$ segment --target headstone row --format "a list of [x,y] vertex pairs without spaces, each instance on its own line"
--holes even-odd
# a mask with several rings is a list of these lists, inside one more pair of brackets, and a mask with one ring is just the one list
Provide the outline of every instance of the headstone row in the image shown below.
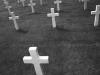
[[[9,14],[11,17],[9,17],[9,20],[12,20],[14,22],[14,26],[17,31],[20,30],[20,29],[17,23],[17,19],[19,19],[19,16],[15,16],[14,12],[11,11],[12,6],[9,6],[9,4],[7,0],[4,0],[4,3],[5,5],[8,10]],[[58,14],[60,13],[55,13],[54,10],[54,8],[51,8],[51,13],[47,14],[48,17],[52,17],[52,24],[53,28],[56,28],[56,22],[55,17],[60,15]],[[34,6],[37,4],[32,1],[34,0],[30,0],[30,3],[27,5],[31,7],[32,11],[32,13],[36,13],[35,12]],[[60,11],[60,3],[63,3],[61,2],[63,1],[58,0],[54,1],[54,4],[57,4],[57,10]],[[22,3],[24,7],[24,4],[25,0],[18,0],[18,4],[19,2],[23,2]],[[42,0],[40,0],[41,2],[42,4]]]
[[[14,11],[13,13],[10,9],[13,7],[11,6],[9,6],[9,4],[7,0],[4,0],[4,3],[6,7],[7,8],[9,13],[11,16],[10,18],[9,16],[9,20],[13,20],[14,24],[16,30],[19,30],[20,29],[17,23],[16,19],[19,19],[19,16],[15,16]],[[100,9],[100,5],[96,5],[96,11],[91,11],[91,14],[95,14],[94,26],[98,26],[99,19]],[[56,21],[55,17],[60,15],[59,14],[59,13],[56,13],[54,12],[54,8],[51,8],[51,13],[48,13],[47,15],[48,17],[52,17],[52,27],[55,28],[56,28]],[[30,0],[30,3],[27,5],[31,7],[32,11],[32,13],[36,13],[35,12],[34,6],[37,4],[32,1],[34,0]],[[53,2],[55,3],[53,4],[57,4],[57,8],[58,12],[60,11],[60,3],[62,3],[62,1],[61,0],[57,0]],[[88,0],[79,0],[85,2],[90,1]],[[26,0],[19,0],[23,2]],[[23,4],[24,6],[24,3]]]

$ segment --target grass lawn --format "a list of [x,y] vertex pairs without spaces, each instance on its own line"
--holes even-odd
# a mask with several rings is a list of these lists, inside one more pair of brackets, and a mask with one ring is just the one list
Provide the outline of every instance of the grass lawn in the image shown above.
[[[35,73],[34,66],[31,64],[24,64],[23,62],[23,58],[24,56],[28,56],[30,55],[28,51],[29,47],[36,46],[38,47],[38,51],[40,56],[49,56],[49,64],[41,65],[43,69],[44,74],[47,75],[100,75],[100,50],[99,52],[100,46],[100,27],[93,28],[95,27],[93,25],[94,21],[94,15],[91,15],[91,11],[94,11],[95,9],[96,4],[100,4],[100,0],[91,0],[88,4],[88,8],[85,12],[83,9],[83,3],[79,3],[78,0],[62,0],[63,2],[61,5],[61,9],[60,16],[56,18],[57,25],[57,29],[53,29],[51,24],[51,18],[47,17],[47,13],[50,13],[50,8],[53,7],[57,7],[53,4],[53,0],[48,0],[47,4],[43,6],[39,5],[39,1],[37,0],[37,6],[35,7],[36,11],[36,15],[31,13],[31,8],[27,6],[23,7],[22,6],[21,4],[17,4],[16,0],[9,0],[10,4],[14,7],[11,10],[15,12],[15,15],[21,17],[19,18],[21,19],[17,20],[19,27],[23,30],[19,32],[17,31],[16,31],[14,27],[13,22],[8,20],[9,15],[7,9],[4,8],[4,5],[2,1],[0,1],[0,75],[36,75]],[[55,11],[56,13],[56,8]]]

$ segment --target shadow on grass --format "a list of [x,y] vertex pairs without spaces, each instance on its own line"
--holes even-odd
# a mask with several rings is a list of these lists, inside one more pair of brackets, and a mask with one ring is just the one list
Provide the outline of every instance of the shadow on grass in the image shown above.
[[18,31],[17,29],[17,32],[21,33],[25,33],[23,34],[28,33],[28,30],[19,29]]
[[57,30],[70,32],[89,32],[100,31],[100,28],[96,28],[92,26],[91,27],[91,28],[87,29],[89,28],[85,29],[87,28],[79,28],[81,29],[77,28],[71,28],[73,29],[62,27],[64,26],[60,27],[62,26],[57,26],[56,29]]

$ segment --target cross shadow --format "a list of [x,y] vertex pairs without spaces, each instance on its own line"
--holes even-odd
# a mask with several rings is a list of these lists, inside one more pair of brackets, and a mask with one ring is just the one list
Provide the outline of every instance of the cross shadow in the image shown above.
[[71,30],[65,29],[62,27],[56,26],[55,30],[56,28],[56,30],[65,31],[69,32]]
[[29,31],[27,30],[20,29],[18,30],[17,31],[17,32],[22,33],[27,33]]
[[100,26],[96,26],[98,27],[94,27],[96,33],[97,32],[99,31],[100,33]]
[[62,31],[67,32],[65,31],[70,32],[89,32],[100,31],[100,26],[98,29],[94,27],[92,27],[89,29],[71,29],[67,28],[69,29],[62,27],[58,26],[57,25],[55,29],[59,31]]
[[28,13],[28,15],[35,15],[42,14],[40,12],[37,12],[33,13]]
[[62,10],[59,11],[55,10],[56,13],[68,13],[66,11]]

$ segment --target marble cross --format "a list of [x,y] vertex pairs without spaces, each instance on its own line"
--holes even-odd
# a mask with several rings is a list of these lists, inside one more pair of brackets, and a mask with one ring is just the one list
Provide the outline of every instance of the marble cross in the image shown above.
[[88,9],[87,8],[87,4],[89,0],[78,0],[84,2],[84,10]]
[[17,23],[16,19],[19,19],[19,16],[15,16],[14,12],[9,12],[11,13],[11,17],[9,17],[9,20],[13,20],[14,24],[16,30],[19,30],[19,27]]
[[60,11],[60,3],[62,3],[62,1],[61,0],[58,0],[54,1],[54,4],[57,4],[57,11]]
[[33,13],[35,13],[34,5],[35,7],[36,5],[37,4],[32,2],[34,1],[30,1],[30,5],[29,3],[28,6],[31,6],[32,12]]
[[56,22],[55,17],[60,15],[58,14],[60,13],[56,13],[54,12],[54,8],[51,8],[51,13],[47,14],[48,17],[52,17],[52,24],[53,28],[56,28]]
[[25,5],[25,0],[20,0],[20,3],[21,1],[24,8]]
[[50,57],[46,56],[39,56],[38,52],[37,51],[37,47],[30,47],[29,50],[29,52],[31,56],[24,56],[23,59],[24,63],[29,64],[33,64],[36,72],[36,75],[43,75],[43,74],[40,64],[45,64],[49,63],[48,58]]
[[7,0],[3,0],[5,5],[8,6],[9,4]]
[[17,0],[18,3],[20,3],[20,0]]
[[43,5],[43,0],[40,0],[40,4]]
[[99,21],[100,9],[100,5],[96,5],[96,10],[95,11],[91,11],[91,14],[95,14],[94,26],[98,26]]
[[11,6],[7,6],[4,8],[7,8],[9,13],[10,14],[11,14],[11,10],[9,10],[13,7]]

